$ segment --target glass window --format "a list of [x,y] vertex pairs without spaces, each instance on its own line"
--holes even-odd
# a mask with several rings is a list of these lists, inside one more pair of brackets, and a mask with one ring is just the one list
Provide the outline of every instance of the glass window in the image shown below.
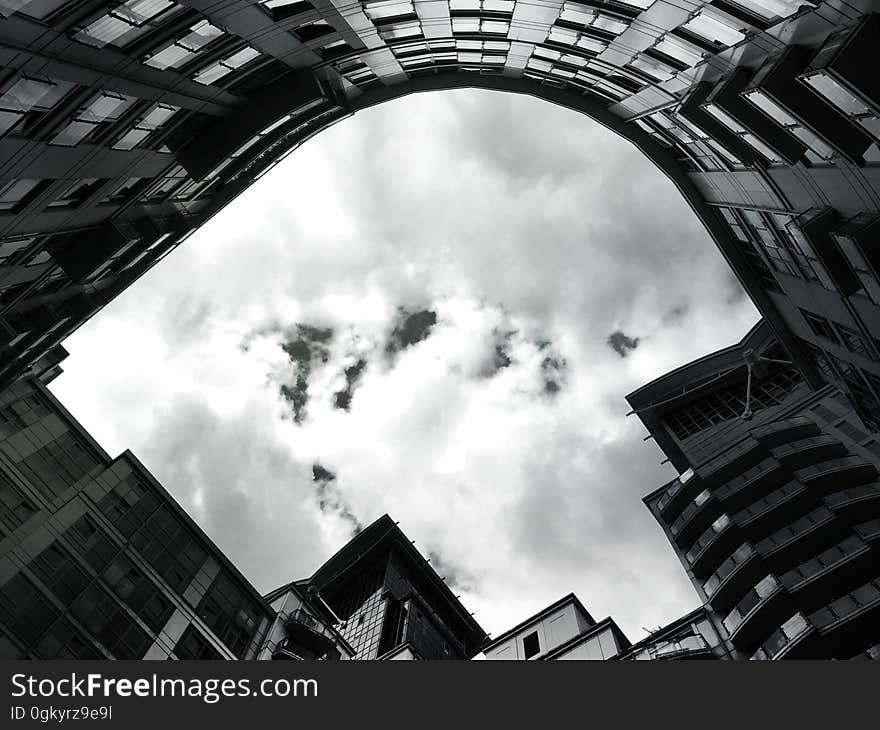
[[780,19],[786,18],[796,13],[800,7],[805,4],[800,0],[733,0],[734,4],[739,6],[756,15],[768,21],[774,21]]
[[241,658],[258,627],[260,616],[259,605],[222,569],[205,594],[197,608],[198,614],[225,645],[237,656]]
[[364,2],[363,5],[364,12],[371,20],[376,21],[394,17],[410,15],[416,13],[411,0],[380,0],[377,2]]
[[35,585],[19,573],[4,584],[0,596],[0,621],[27,645],[35,643],[59,615],[57,609]]
[[740,42],[745,38],[745,34],[739,28],[736,20],[717,11],[706,8],[702,8],[693,17],[681,27],[716,46],[727,47]]
[[668,80],[674,76],[677,70],[660,61],[644,55],[640,55],[631,61],[629,65],[646,74],[657,81],[664,81]]
[[767,115],[775,123],[785,129],[802,142],[808,149],[806,155],[809,161],[815,163],[825,163],[832,159],[835,153],[829,146],[810,130],[804,127],[778,104],[765,93],[759,89],[753,89],[745,93],[744,97]]
[[66,125],[57,135],[50,140],[51,144],[66,146],[75,146],[89,136],[96,130],[115,121],[137,100],[133,97],[119,94],[112,92],[100,91],[87,102],[74,116],[73,120]]
[[4,476],[0,475],[0,527],[0,534],[4,533],[8,534],[15,530],[37,511],[36,506],[25,496]]
[[23,179],[0,182],[0,211],[15,212],[26,203],[29,196],[37,187],[41,181],[36,179]]
[[666,34],[654,47],[656,50],[689,66],[694,66],[702,61],[702,50],[684,40],[676,38]]
[[88,198],[99,187],[104,183],[104,180],[92,178],[87,178],[74,181],[67,186],[55,199],[46,205],[50,208],[57,208],[64,207],[75,208]]
[[23,459],[18,464],[19,469],[26,475],[34,486],[41,490],[50,502],[79,480],[100,463],[87,447],[81,443],[68,431]]
[[75,618],[109,650],[116,659],[141,659],[154,640],[116,601],[101,585],[94,581],[71,607],[71,615]]
[[174,653],[179,659],[188,660],[218,660],[224,658],[191,623],[184,632],[174,649]]
[[45,77],[21,77],[0,94],[0,136],[10,131],[20,129],[30,116],[40,115],[51,110],[70,90],[74,88],[74,84]]
[[72,36],[76,40],[100,48],[110,45],[120,48],[163,23],[184,8],[170,0],[130,0],[111,8],[104,14],[76,30]]
[[259,51],[251,47],[247,47],[209,66],[196,74],[193,78],[194,81],[206,85],[212,84],[253,60],[257,58],[261,55]]
[[579,3],[565,2],[559,18],[566,21],[601,30],[617,36],[629,27],[629,23],[622,18],[609,15]]
[[186,34],[171,44],[163,47],[146,58],[144,63],[157,69],[178,68],[194,58],[211,42],[223,35],[223,31],[206,20],[202,20],[192,26]]

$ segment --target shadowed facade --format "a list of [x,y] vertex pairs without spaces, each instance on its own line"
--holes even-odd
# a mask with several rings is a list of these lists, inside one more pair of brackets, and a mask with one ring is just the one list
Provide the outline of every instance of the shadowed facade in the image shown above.
[[[805,3],[796,0],[624,1],[409,0],[292,2],[129,0],[123,3],[2,0],[0,4],[0,374],[0,385],[9,384],[279,160],[311,136],[363,108],[414,92],[469,87],[530,94],[582,113],[629,140],[670,178],[698,216],[807,382],[818,387],[829,376],[850,393],[865,418],[878,411],[880,308],[873,247],[880,208],[879,91],[874,73],[879,35],[876,1]],[[834,330],[830,339],[815,324],[826,319]]]

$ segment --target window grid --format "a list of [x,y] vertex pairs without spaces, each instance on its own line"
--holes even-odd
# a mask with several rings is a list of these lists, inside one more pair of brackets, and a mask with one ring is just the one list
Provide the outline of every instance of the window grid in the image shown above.
[[[746,381],[742,381],[703,396],[698,400],[683,406],[664,416],[664,421],[678,439],[682,440],[730,419],[739,418],[746,408]],[[781,404],[785,399],[802,381],[798,372],[793,366],[782,366],[774,369],[765,379],[753,383],[750,404],[751,410],[755,411]]]

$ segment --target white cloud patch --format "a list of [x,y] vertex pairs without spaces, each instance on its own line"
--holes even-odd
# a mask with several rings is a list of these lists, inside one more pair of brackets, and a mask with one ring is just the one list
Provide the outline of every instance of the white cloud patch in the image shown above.
[[[640,498],[672,476],[634,418],[626,418],[625,394],[667,370],[739,339],[758,318],[714,246],[673,186],[627,143],[580,115],[526,97],[464,90],[415,96],[360,113],[305,144],[68,340],[71,355],[53,389],[111,453],[130,447],[261,591],[309,574],[360,525],[387,512],[450,579],[486,629],[496,634],[571,590],[599,617],[612,614],[632,639],[696,606],[696,595]],[[280,388],[296,386],[299,373],[284,345],[295,339],[297,324],[331,331],[322,356],[308,359],[307,406],[298,422]],[[411,314],[433,312],[437,319],[389,356],[388,344]],[[606,341],[614,331],[639,337],[622,358]],[[336,479],[314,479],[316,463]]]

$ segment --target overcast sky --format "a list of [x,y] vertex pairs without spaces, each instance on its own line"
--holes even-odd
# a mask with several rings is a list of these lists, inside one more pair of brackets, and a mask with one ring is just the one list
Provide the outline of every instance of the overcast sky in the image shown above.
[[487,631],[495,635],[568,592],[576,592],[597,620],[611,614],[632,640],[697,606],[696,593],[640,498],[674,476],[623,400],[627,393],[678,365],[737,341],[758,317],[702,227],[670,182],[630,145],[585,117],[527,97],[483,91],[422,93],[358,113],[302,146],[64,343],[71,353],[52,389],[113,456],[130,447],[261,592],[310,574],[357,530],[387,511],[450,581]]

